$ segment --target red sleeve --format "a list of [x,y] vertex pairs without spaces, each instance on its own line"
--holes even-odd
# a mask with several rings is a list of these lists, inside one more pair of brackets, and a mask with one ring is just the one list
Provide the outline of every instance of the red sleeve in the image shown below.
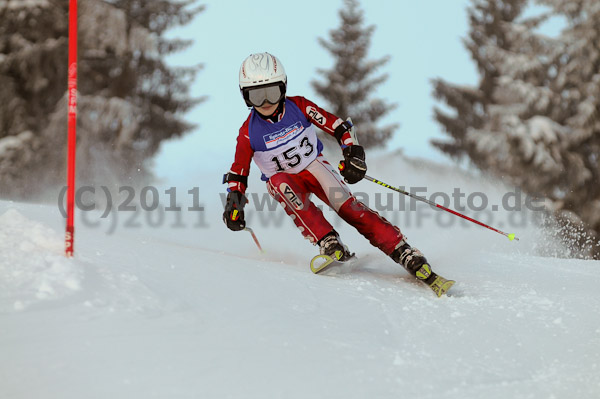
[[[333,136],[336,127],[343,123],[342,119],[321,108],[311,101],[301,96],[296,96],[292,97],[288,97],[288,99],[295,103],[303,113],[309,121],[325,132]],[[345,132],[342,137],[341,143],[348,146],[354,144],[350,135],[349,132]]]
[[[229,172],[239,175],[248,176],[249,174],[251,162],[254,152],[250,145],[248,125],[249,125],[250,115],[240,129],[238,136],[234,161]],[[228,186],[231,191],[238,191],[245,193],[246,189],[246,185],[240,182],[232,181],[228,182]]]

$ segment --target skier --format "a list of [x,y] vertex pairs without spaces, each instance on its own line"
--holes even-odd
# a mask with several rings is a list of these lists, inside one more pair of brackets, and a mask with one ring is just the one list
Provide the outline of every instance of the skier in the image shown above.
[[[278,58],[268,53],[259,53],[248,56],[242,63],[239,73],[239,86],[245,102],[251,111],[239,131],[234,161],[229,172],[224,175],[223,182],[228,184],[228,193],[223,218],[228,228],[236,232],[245,228],[244,207],[247,202],[245,195],[251,160],[255,162],[261,171],[269,192],[283,207],[306,239],[320,247],[320,254],[329,256],[343,262],[353,257],[333,227],[325,218],[321,211],[310,199],[310,195],[314,194],[336,211],[341,218],[354,227],[375,246],[405,268],[409,273],[428,284],[439,295],[436,285],[441,284],[422,253],[408,244],[400,230],[354,197],[346,185],[356,183],[364,177],[367,170],[364,148],[354,142],[351,132],[352,124],[337,117],[301,96],[286,97],[287,77],[283,66]],[[339,164],[344,166],[339,173],[332,167],[321,153],[323,146],[316,134],[315,126],[335,137],[342,148],[344,160]]]

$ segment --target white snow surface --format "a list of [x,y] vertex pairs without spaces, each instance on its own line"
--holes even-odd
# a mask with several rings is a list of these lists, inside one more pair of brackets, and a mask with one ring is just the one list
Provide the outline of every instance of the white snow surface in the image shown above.
[[[532,223],[512,229],[522,240],[513,242],[491,231],[461,222],[443,229],[434,209],[420,225],[403,217],[397,220],[411,243],[423,250],[438,273],[458,281],[447,297],[437,298],[350,228],[339,225],[338,229],[359,260],[333,276],[312,275],[307,264],[316,251],[285,218],[279,227],[260,222],[260,215],[249,212],[248,218],[266,252],[259,253],[247,232],[229,232],[222,224],[217,174],[196,177],[204,185],[200,196],[207,218],[198,228],[177,228],[166,222],[156,228],[145,224],[140,216],[140,228],[121,226],[113,232],[77,220],[74,260],[62,257],[64,222],[55,206],[0,201],[0,398],[112,399],[157,398],[586,398],[600,398],[600,262],[557,258],[543,254],[555,245]],[[426,185],[432,191],[452,192],[452,187],[485,192],[493,204],[505,190],[499,184],[464,175],[455,169],[389,155],[370,158],[369,173],[391,184]],[[352,188],[355,192],[388,193],[383,188],[363,181]],[[254,174],[249,188],[260,194],[266,192]],[[496,225],[516,217],[508,212],[497,212]],[[191,187],[180,186],[181,194]]]

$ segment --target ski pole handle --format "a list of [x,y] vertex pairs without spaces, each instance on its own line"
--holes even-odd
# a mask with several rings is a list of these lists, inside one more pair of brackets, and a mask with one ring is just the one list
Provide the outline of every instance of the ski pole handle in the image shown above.
[[364,176],[365,179],[392,190],[393,190],[417,200],[424,202],[430,205],[446,211],[467,220],[496,232],[505,236],[511,241],[515,240],[519,240],[514,233],[509,234],[476,220],[460,213],[445,207],[441,205],[426,199],[427,198],[420,197],[390,185],[377,179],[375,179],[367,175]]

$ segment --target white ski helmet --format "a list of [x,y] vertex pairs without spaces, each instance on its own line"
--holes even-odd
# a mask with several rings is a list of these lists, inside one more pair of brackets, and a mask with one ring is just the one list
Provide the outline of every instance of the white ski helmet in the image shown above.
[[246,103],[249,107],[256,106],[260,106],[267,102],[275,104],[282,100],[285,96],[287,85],[287,77],[284,67],[278,58],[266,52],[260,53],[252,54],[245,59],[240,67],[239,76],[239,87]]

